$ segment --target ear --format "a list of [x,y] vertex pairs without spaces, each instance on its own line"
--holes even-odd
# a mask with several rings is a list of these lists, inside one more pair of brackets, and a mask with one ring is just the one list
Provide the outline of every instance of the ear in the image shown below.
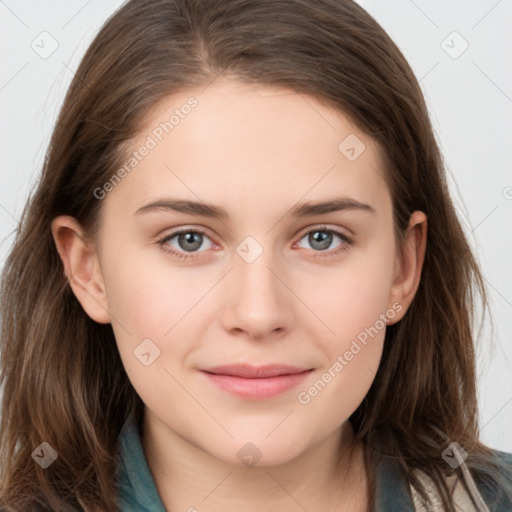
[[83,229],[76,219],[70,216],[60,216],[53,219],[51,226],[53,237],[60,257],[64,267],[64,273],[76,297],[89,317],[100,323],[111,323],[103,280],[94,244],[86,236]]
[[425,256],[427,236],[427,217],[422,211],[415,211],[411,216],[408,227],[404,235],[404,239],[401,247],[398,252],[395,264],[394,278],[391,289],[389,307],[393,304],[399,303],[402,307],[393,319],[388,321],[388,325],[395,323],[402,319],[413,300],[420,282],[421,273]]

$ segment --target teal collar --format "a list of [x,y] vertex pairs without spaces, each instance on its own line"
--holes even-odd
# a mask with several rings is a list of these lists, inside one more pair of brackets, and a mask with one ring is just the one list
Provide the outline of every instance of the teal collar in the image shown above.
[[[119,498],[121,512],[166,512],[157,490],[144,453],[138,430],[133,418],[129,418],[125,424],[120,437]],[[408,491],[408,487],[398,463],[390,459],[382,459],[377,469],[376,496],[376,505],[375,512],[414,512],[414,506]]]
[[[118,483],[119,503],[121,512],[167,512],[158,493],[144,453],[138,429],[133,418],[129,416],[121,432],[119,450]],[[374,512],[414,512],[415,508],[409,490],[404,471],[396,460],[388,457],[381,457],[376,468],[376,491]],[[496,495],[496,491],[481,485],[479,489],[486,503],[494,503],[498,504],[497,512],[512,510],[510,501],[504,497]],[[512,469],[512,454],[494,451],[496,455]],[[512,482],[505,480],[502,484],[512,493]]]

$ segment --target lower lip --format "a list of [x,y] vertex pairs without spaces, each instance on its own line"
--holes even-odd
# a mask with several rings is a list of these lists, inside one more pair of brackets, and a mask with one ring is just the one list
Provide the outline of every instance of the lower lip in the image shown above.
[[222,389],[236,395],[244,398],[261,399],[274,397],[287,391],[297,386],[313,371],[309,370],[304,372],[293,374],[282,375],[266,378],[246,378],[235,376],[202,372],[205,375],[216,385]]

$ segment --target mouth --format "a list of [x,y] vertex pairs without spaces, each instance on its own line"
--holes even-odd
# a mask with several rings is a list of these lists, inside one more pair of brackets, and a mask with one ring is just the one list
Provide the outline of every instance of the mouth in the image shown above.
[[218,366],[200,371],[209,379],[209,381],[221,389],[235,395],[248,399],[259,399],[270,398],[281,394],[299,385],[314,369],[297,367],[279,364],[256,367],[245,364],[238,364],[234,365],[230,365]]

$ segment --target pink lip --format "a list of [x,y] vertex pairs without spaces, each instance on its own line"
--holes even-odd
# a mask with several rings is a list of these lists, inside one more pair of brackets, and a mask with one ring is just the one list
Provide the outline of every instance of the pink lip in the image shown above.
[[207,370],[202,370],[202,373],[208,377],[211,381],[222,389],[244,398],[251,398],[255,399],[268,398],[278,395],[296,386],[305,379],[312,370],[284,365],[271,365],[256,367],[244,364],[237,365],[228,365],[211,368]]

